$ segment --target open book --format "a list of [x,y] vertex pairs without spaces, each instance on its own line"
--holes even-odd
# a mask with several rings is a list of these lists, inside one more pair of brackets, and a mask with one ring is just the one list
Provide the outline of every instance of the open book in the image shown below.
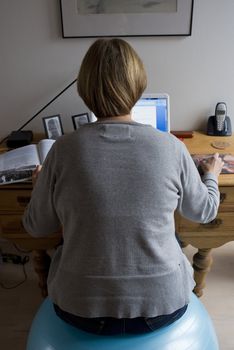
[[[219,154],[220,158],[222,158],[224,165],[222,169],[221,174],[233,174],[234,172],[234,155],[230,154]],[[202,174],[203,173],[199,162],[204,161],[208,158],[212,157],[213,154],[193,154],[191,155],[197,167],[200,174]]]
[[33,144],[18,148],[7,152],[0,155],[0,185],[18,182],[27,181],[31,180],[33,170],[37,167],[35,166],[42,164],[46,157],[51,147],[55,140],[49,139],[42,139],[37,145]]

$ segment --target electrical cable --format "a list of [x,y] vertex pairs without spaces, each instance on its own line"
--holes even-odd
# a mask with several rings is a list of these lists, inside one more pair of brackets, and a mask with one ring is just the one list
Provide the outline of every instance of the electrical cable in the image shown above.
[[11,290],[9,289],[14,289],[18,287],[24,283],[25,283],[28,277],[26,272],[25,265],[29,260],[29,257],[27,256],[25,256],[22,261],[22,267],[24,276],[23,280],[14,285],[10,286],[5,285],[4,283],[0,282],[0,287],[4,289]]
[[24,250],[20,248],[14,243],[12,243],[12,244],[16,250],[22,253],[30,253],[33,251],[31,250]]

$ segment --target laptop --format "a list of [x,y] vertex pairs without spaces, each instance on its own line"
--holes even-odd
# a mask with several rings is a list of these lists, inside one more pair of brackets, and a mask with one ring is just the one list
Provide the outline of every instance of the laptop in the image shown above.
[[165,93],[150,93],[148,94],[143,94],[142,96],[135,105],[132,110],[132,119],[137,122],[151,125],[155,128],[161,131],[166,132],[170,132],[170,114],[169,95]]

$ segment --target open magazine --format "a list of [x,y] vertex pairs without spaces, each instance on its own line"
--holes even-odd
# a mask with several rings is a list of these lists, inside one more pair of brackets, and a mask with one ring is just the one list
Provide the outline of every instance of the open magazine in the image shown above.
[[39,165],[43,163],[49,151],[55,140],[49,139],[43,139],[37,144],[33,144],[18,148],[7,152],[0,155],[0,185],[18,182],[27,181],[31,180],[33,170]]
[[[230,154],[219,154],[219,155],[222,159],[224,163],[224,165],[222,169],[221,174],[233,174],[234,172],[234,155]],[[212,156],[212,154],[192,154],[192,157],[197,167],[200,174],[202,174],[202,170],[200,165],[201,161],[203,161]]]

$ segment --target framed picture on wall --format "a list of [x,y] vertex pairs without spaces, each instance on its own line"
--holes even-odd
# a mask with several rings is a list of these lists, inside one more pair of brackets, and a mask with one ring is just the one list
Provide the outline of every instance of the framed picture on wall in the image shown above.
[[74,115],[72,116],[72,120],[74,129],[76,130],[81,126],[90,122],[89,114],[87,113],[82,113],[84,114],[80,114]]
[[60,115],[55,115],[53,116],[44,117],[43,119],[43,122],[46,135],[47,138],[56,140],[57,139],[64,134],[62,125]]
[[130,1],[118,0],[60,0],[63,38],[90,37],[109,37],[140,36],[187,36],[191,35],[192,28],[193,6],[194,0],[163,0],[155,1],[143,0],[139,1],[135,0]]

